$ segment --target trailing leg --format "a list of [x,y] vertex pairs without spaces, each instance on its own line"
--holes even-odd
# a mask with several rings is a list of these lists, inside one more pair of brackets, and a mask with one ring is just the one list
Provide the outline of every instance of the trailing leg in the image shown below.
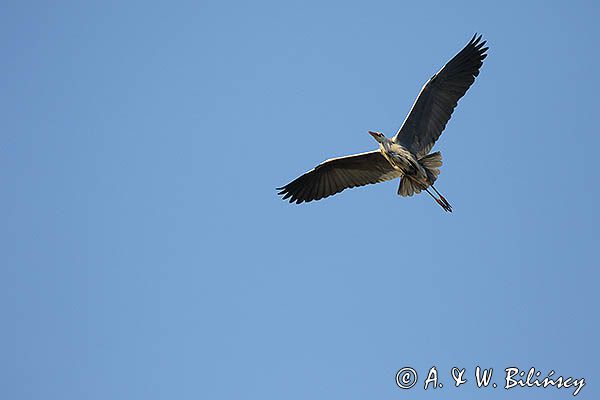
[[440,199],[445,205],[449,210],[451,213],[452,211],[452,207],[448,201],[447,201],[443,195],[442,196],[432,184],[431,186],[436,193],[440,198]]
[[446,211],[448,212],[452,212],[452,207],[446,202],[441,200],[436,197],[426,188],[427,193]]

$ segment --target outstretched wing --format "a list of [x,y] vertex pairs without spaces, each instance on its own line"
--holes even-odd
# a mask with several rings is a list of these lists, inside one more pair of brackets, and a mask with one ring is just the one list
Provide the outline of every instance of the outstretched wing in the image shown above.
[[407,148],[419,158],[427,155],[441,134],[450,118],[459,100],[466,92],[473,83],[487,54],[488,47],[484,47],[486,41],[481,41],[482,36],[476,37],[476,34],[466,46],[424,85],[408,116],[402,126],[393,139],[397,143]]
[[296,202],[298,204],[328,197],[349,188],[391,180],[402,175],[400,171],[393,168],[390,163],[386,160],[379,150],[327,160],[310,171],[304,174],[281,188],[277,188],[278,194],[283,196],[284,200],[289,198],[290,203]]

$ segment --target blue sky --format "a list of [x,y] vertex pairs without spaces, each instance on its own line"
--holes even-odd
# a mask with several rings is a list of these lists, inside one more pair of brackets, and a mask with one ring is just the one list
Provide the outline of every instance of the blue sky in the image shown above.
[[[452,366],[465,367],[470,379],[475,366],[493,367],[500,385],[504,368],[513,366],[587,379],[579,398],[598,398],[598,247],[599,236],[597,153],[600,147],[597,123],[599,11],[595,2],[294,2],[6,2],[0,15],[0,78],[4,95],[0,97],[0,202],[3,222],[0,229],[0,310],[5,326],[0,332],[2,399],[321,399],[477,398],[564,399],[572,397],[570,389],[474,389],[473,381],[453,389],[448,372]],[[396,196],[397,182],[350,190],[323,201],[297,206],[280,201],[274,190],[325,159],[376,148],[367,130],[395,133],[423,84],[477,32],[483,33],[491,48],[479,78],[463,99],[435,148],[445,157],[437,187],[455,207],[448,215],[425,194],[407,199]],[[416,387],[404,392],[393,382],[397,370],[413,366],[422,378]],[[432,365],[439,368],[443,389],[423,391],[422,379]]]

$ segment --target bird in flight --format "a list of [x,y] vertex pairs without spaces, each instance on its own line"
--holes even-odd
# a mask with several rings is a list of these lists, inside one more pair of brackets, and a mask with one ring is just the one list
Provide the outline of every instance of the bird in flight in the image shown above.
[[[475,35],[464,48],[424,85],[402,126],[392,138],[386,138],[382,132],[368,132],[379,144],[378,150],[326,160],[310,171],[277,190],[284,200],[298,204],[322,199],[338,193],[346,189],[400,178],[398,192],[399,196],[411,196],[425,190],[446,212],[452,212],[452,206],[433,186],[439,174],[442,161],[441,152],[428,153],[444,129],[460,99],[474,82],[487,55],[486,41],[481,41],[482,36]],[[436,194],[429,191],[430,186]]]

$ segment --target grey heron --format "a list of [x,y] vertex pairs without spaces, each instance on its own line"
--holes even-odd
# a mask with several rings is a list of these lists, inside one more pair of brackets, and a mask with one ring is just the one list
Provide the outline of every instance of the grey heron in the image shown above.
[[[298,204],[322,199],[338,193],[346,189],[400,178],[398,192],[399,196],[411,196],[425,190],[446,212],[452,212],[452,206],[433,186],[439,174],[442,161],[441,152],[429,153],[450,119],[459,99],[463,97],[478,75],[487,51],[486,41],[481,41],[482,35],[474,35],[467,45],[424,85],[403,124],[396,134],[391,138],[387,138],[382,132],[368,132],[379,143],[379,149],[372,151],[343,157],[328,159],[286,185],[277,189],[284,200],[289,198],[289,202]],[[429,191],[430,186],[436,194]]]

